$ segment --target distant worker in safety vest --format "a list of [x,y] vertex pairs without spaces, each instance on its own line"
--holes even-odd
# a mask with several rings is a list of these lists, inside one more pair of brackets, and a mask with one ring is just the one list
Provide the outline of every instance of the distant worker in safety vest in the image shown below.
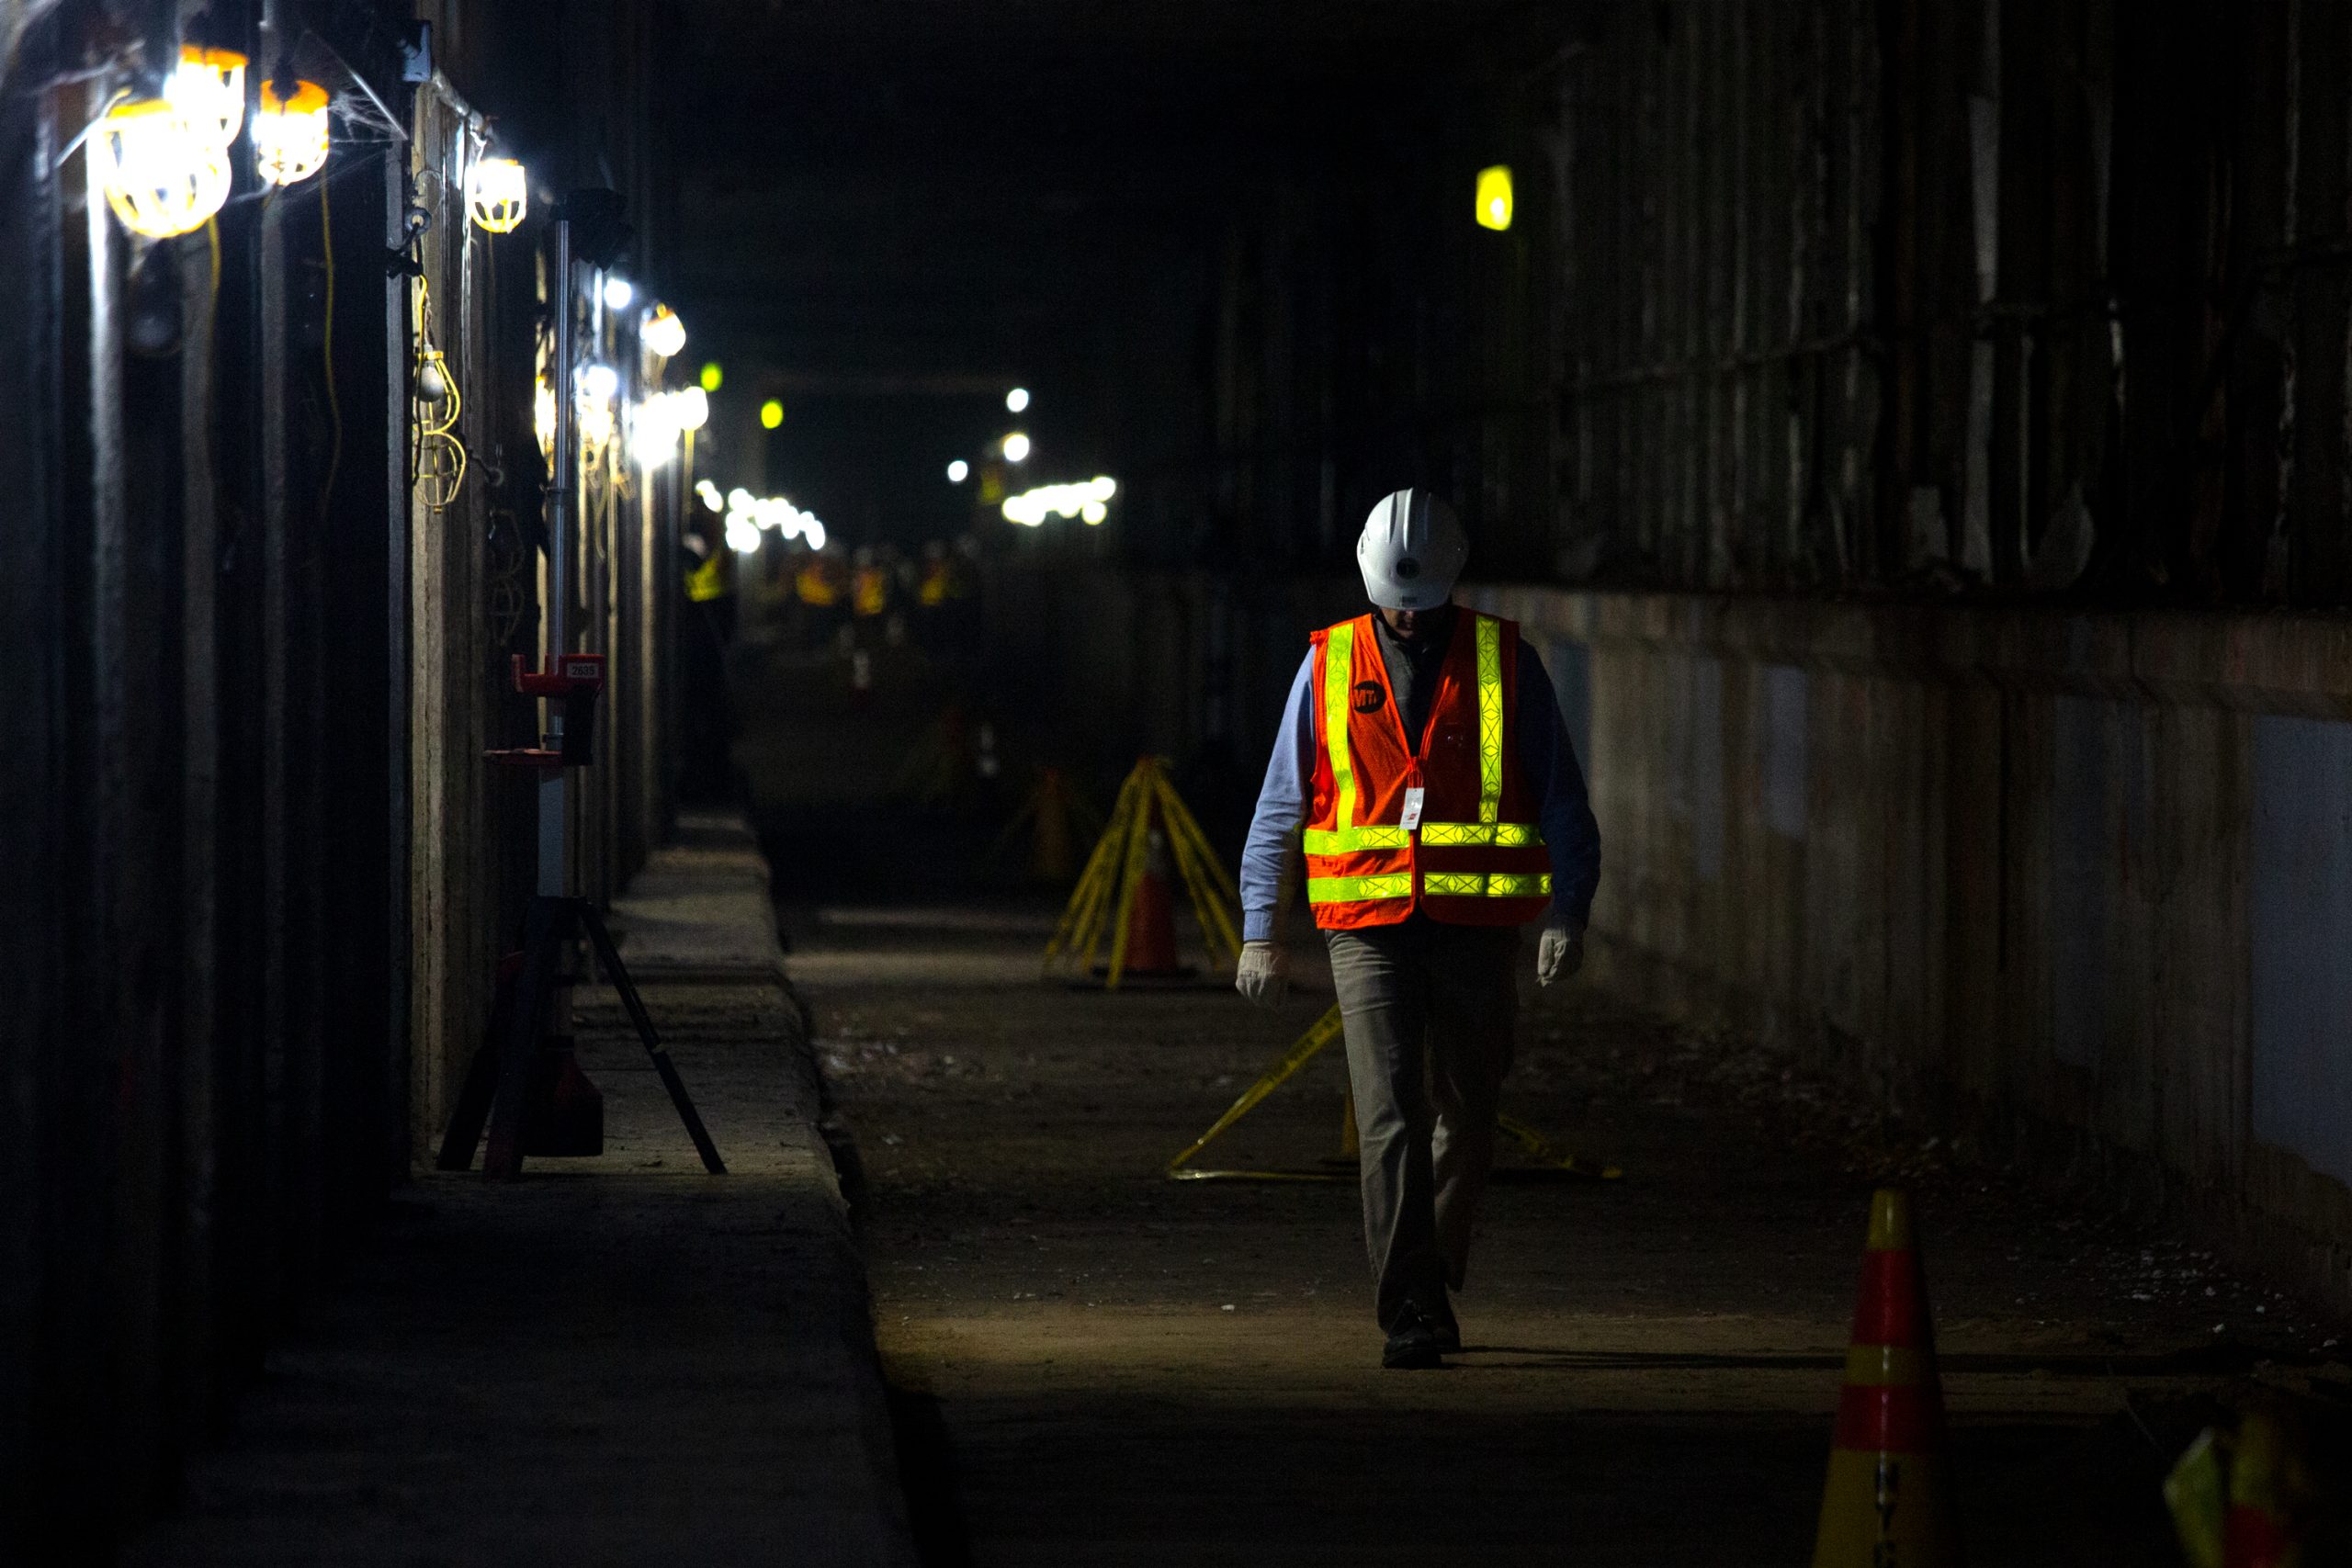
[[854,615],[861,617],[879,616],[888,607],[891,574],[888,566],[877,559],[876,553],[870,547],[861,547],[856,553],[852,581],[852,607]]
[[1581,772],[1541,660],[1510,622],[1453,605],[1450,593],[1467,557],[1467,540],[1446,503],[1423,490],[1392,493],[1372,510],[1356,551],[1373,612],[1317,632],[1294,683],[1243,855],[1240,883],[1245,924],[1236,987],[1253,1001],[1271,1006],[1288,987],[1275,924],[1287,856],[1303,847],[1308,903],[1328,946],[1340,1007],[1361,1153],[1362,1198],[1386,1368],[1432,1368],[1462,1346],[1450,1293],[1463,1288],[1475,1210],[1490,1167],[1500,1081],[1512,1059],[1521,924],[1543,920],[1534,974],[1546,987],[1577,972],[1600,864],[1600,841]]
[[944,541],[935,539],[926,543],[923,549],[923,564],[917,592],[919,604],[926,610],[942,607],[956,591],[953,565]]
[[810,549],[802,558],[794,581],[795,591],[800,604],[812,610],[830,610],[839,603],[841,593],[837,565],[822,549]]

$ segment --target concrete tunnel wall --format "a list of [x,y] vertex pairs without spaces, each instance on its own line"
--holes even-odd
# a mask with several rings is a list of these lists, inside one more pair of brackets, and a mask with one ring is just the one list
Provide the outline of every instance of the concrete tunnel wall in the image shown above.
[[[1544,656],[1589,778],[1606,844],[1594,972],[1603,983],[1686,1016],[1751,1029],[1928,1135],[1966,1135],[1985,1154],[2178,1207],[2215,1240],[2343,1303],[2352,1295],[2352,626],[2317,616],[2087,614],[1479,587],[1467,597],[1520,621]],[[1238,842],[1283,695],[1308,629],[1360,607],[1352,584],[1329,580],[1250,582],[1080,570],[999,572],[989,585],[991,621],[1028,664],[1058,667],[1064,709],[1104,716],[1089,729],[1108,762],[1146,745],[1186,761],[1211,798],[1197,803],[1215,837]]]
[[1477,601],[1521,620],[1554,668],[1587,758],[1608,851],[1597,914],[1605,982],[1678,1009],[1727,1016],[1781,1041],[1809,1065],[1849,1074],[1922,1129],[1973,1134],[1992,1152],[2153,1188],[2222,1238],[2340,1302],[2352,1298],[2352,685],[2344,675],[2350,627],[2315,617],[2089,615],[1485,589]]

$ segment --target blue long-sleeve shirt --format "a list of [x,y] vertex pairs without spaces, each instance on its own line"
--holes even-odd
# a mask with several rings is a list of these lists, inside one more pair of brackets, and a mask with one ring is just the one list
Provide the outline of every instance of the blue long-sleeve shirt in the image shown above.
[[[1587,922],[1600,872],[1600,843],[1584,778],[1541,658],[1523,637],[1519,641],[1514,728],[1521,778],[1538,799],[1537,818],[1552,863],[1555,915],[1580,930]],[[1246,941],[1271,940],[1284,863],[1306,817],[1316,757],[1313,705],[1316,660],[1311,649],[1295,678],[1241,859],[1239,881]]]

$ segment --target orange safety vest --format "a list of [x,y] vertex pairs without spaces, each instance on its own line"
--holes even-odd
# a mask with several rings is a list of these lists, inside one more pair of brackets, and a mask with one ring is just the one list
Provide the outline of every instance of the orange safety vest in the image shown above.
[[1314,634],[1316,754],[1310,813],[1304,835],[1307,895],[1318,927],[1343,930],[1398,923],[1418,909],[1441,922],[1472,925],[1516,925],[1542,917],[1550,905],[1549,857],[1518,763],[1513,727],[1519,637],[1516,624],[1464,609],[1459,611],[1418,753],[1406,738],[1370,614]]
[[878,567],[859,568],[854,576],[853,607],[856,615],[866,616],[878,615],[887,607],[889,581],[888,573]]

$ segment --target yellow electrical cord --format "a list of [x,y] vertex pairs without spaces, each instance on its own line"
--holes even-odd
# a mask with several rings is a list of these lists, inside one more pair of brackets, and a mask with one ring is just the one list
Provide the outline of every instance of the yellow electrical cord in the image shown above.
[[221,276],[221,249],[217,219],[209,219],[206,223],[206,231],[209,243],[210,268],[208,298],[206,343],[209,345],[214,338],[217,322],[217,305]]
[[438,399],[413,394],[413,414],[419,437],[415,478],[427,508],[438,513],[456,499],[467,472],[468,455],[462,440],[454,433],[463,406],[458,384],[432,336],[429,284],[420,276],[417,280],[417,347],[413,383],[421,386],[429,371],[439,379],[444,391]]

